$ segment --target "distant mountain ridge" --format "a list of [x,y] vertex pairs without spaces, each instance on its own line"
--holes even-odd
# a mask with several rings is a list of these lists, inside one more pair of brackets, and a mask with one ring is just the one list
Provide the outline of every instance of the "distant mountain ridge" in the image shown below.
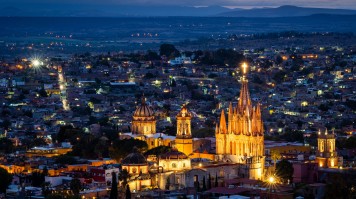
[[258,8],[246,10],[236,10],[228,12],[218,14],[217,16],[232,17],[294,17],[307,16],[319,14],[323,14],[344,15],[354,15],[356,14],[356,10],[340,9],[317,8],[298,7],[296,6],[284,5],[286,6],[282,6],[275,8]]
[[198,7],[178,6],[131,6],[123,5],[121,6],[114,6],[110,7],[104,6],[95,7],[89,6],[77,6],[69,8],[63,7],[57,7],[53,6],[49,7],[40,7],[25,9],[18,8],[12,7],[8,7],[0,8],[0,16],[6,16],[13,17],[11,16],[32,17],[46,17],[44,16],[53,17],[133,17],[176,16],[212,16],[230,11],[231,9],[219,6]]
[[181,16],[204,17],[258,17],[293,17],[308,16],[318,14],[347,15],[356,15],[356,10],[340,9],[314,8],[291,6],[288,5],[275,8],[264,8],[242,9],[237,8],[235,9],[231,9],[220,6],[197,7],[181,6],[130,6],[126,5],[106,6],[98,6],[78,5],[70,7],[63,5],[34,5],[23,8],[19,8],[11,6],[0,8],[0,17],[148,17]]

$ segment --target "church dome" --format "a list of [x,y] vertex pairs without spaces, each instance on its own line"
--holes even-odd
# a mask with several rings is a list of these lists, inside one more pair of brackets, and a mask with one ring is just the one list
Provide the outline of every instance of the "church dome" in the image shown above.
[[122,161],[121,160],[122,165],[138,165],[147,164],[147,161],[145,157],[140,153],[136,150],[135,151],[126,156]]
[[154,116],[154,112],[152,108],[146,104],[145,98],[143,96],[142,98],[142,102],[140,106],[136,109],[134,113],[134,117],[150,117]]
[[179,151],[175,148],[172,149],[172,150],[166,153],[161,155],[161,157],[160,155],[161,159],[188,159],[188,156],[184,154],[185,153]]

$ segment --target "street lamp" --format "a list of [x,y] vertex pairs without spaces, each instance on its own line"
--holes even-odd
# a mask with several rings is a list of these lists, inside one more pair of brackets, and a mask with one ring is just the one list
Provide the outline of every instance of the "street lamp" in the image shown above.
[[37,68],[41,65],[41,61],[39,59],[36,59],[32,60],[32,65],[36,68]]
[[275,183],[275,178],[272,176],[270,176],[268,180],[269,183],[271,184]]

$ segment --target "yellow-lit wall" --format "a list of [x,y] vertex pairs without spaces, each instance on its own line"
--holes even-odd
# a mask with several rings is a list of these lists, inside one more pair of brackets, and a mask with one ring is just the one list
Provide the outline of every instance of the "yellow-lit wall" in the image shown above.
[[12,174],[19,173],[23,172],[25,169],[25,167],[24,166],[10,165],[1,165],[0,163],[0,167],[6,170],[7,170],[7,172]]
[[175,143],[175,147],[176,147],[178,151],[182,152],[186,155],[188,156],[193,153],[193,139],[189,138],[191,139],[184,139],[176,138]]

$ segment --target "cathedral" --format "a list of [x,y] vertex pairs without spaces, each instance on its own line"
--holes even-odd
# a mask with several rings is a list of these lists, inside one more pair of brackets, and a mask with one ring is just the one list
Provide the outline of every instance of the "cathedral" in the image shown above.
[[243,168],[242,170],[249,170],[244,176],[253,179],[262,179],[264,168],[265,157],[264,156],[264,136],[263,123],[261,117],[261,110],[260,103],[253,107],[248,88],[247,69],[247,65],[243,63],[242,70],[243,74],[241,80],[242,85],[241,87],[240,94],[237,106],[234,108],[230,102],[227,117],[227,121],[224,110],[221,111],[220,122],[216,127],[215,135],[216,137],[216,157],[217,161],[237,163],[240,163]]

